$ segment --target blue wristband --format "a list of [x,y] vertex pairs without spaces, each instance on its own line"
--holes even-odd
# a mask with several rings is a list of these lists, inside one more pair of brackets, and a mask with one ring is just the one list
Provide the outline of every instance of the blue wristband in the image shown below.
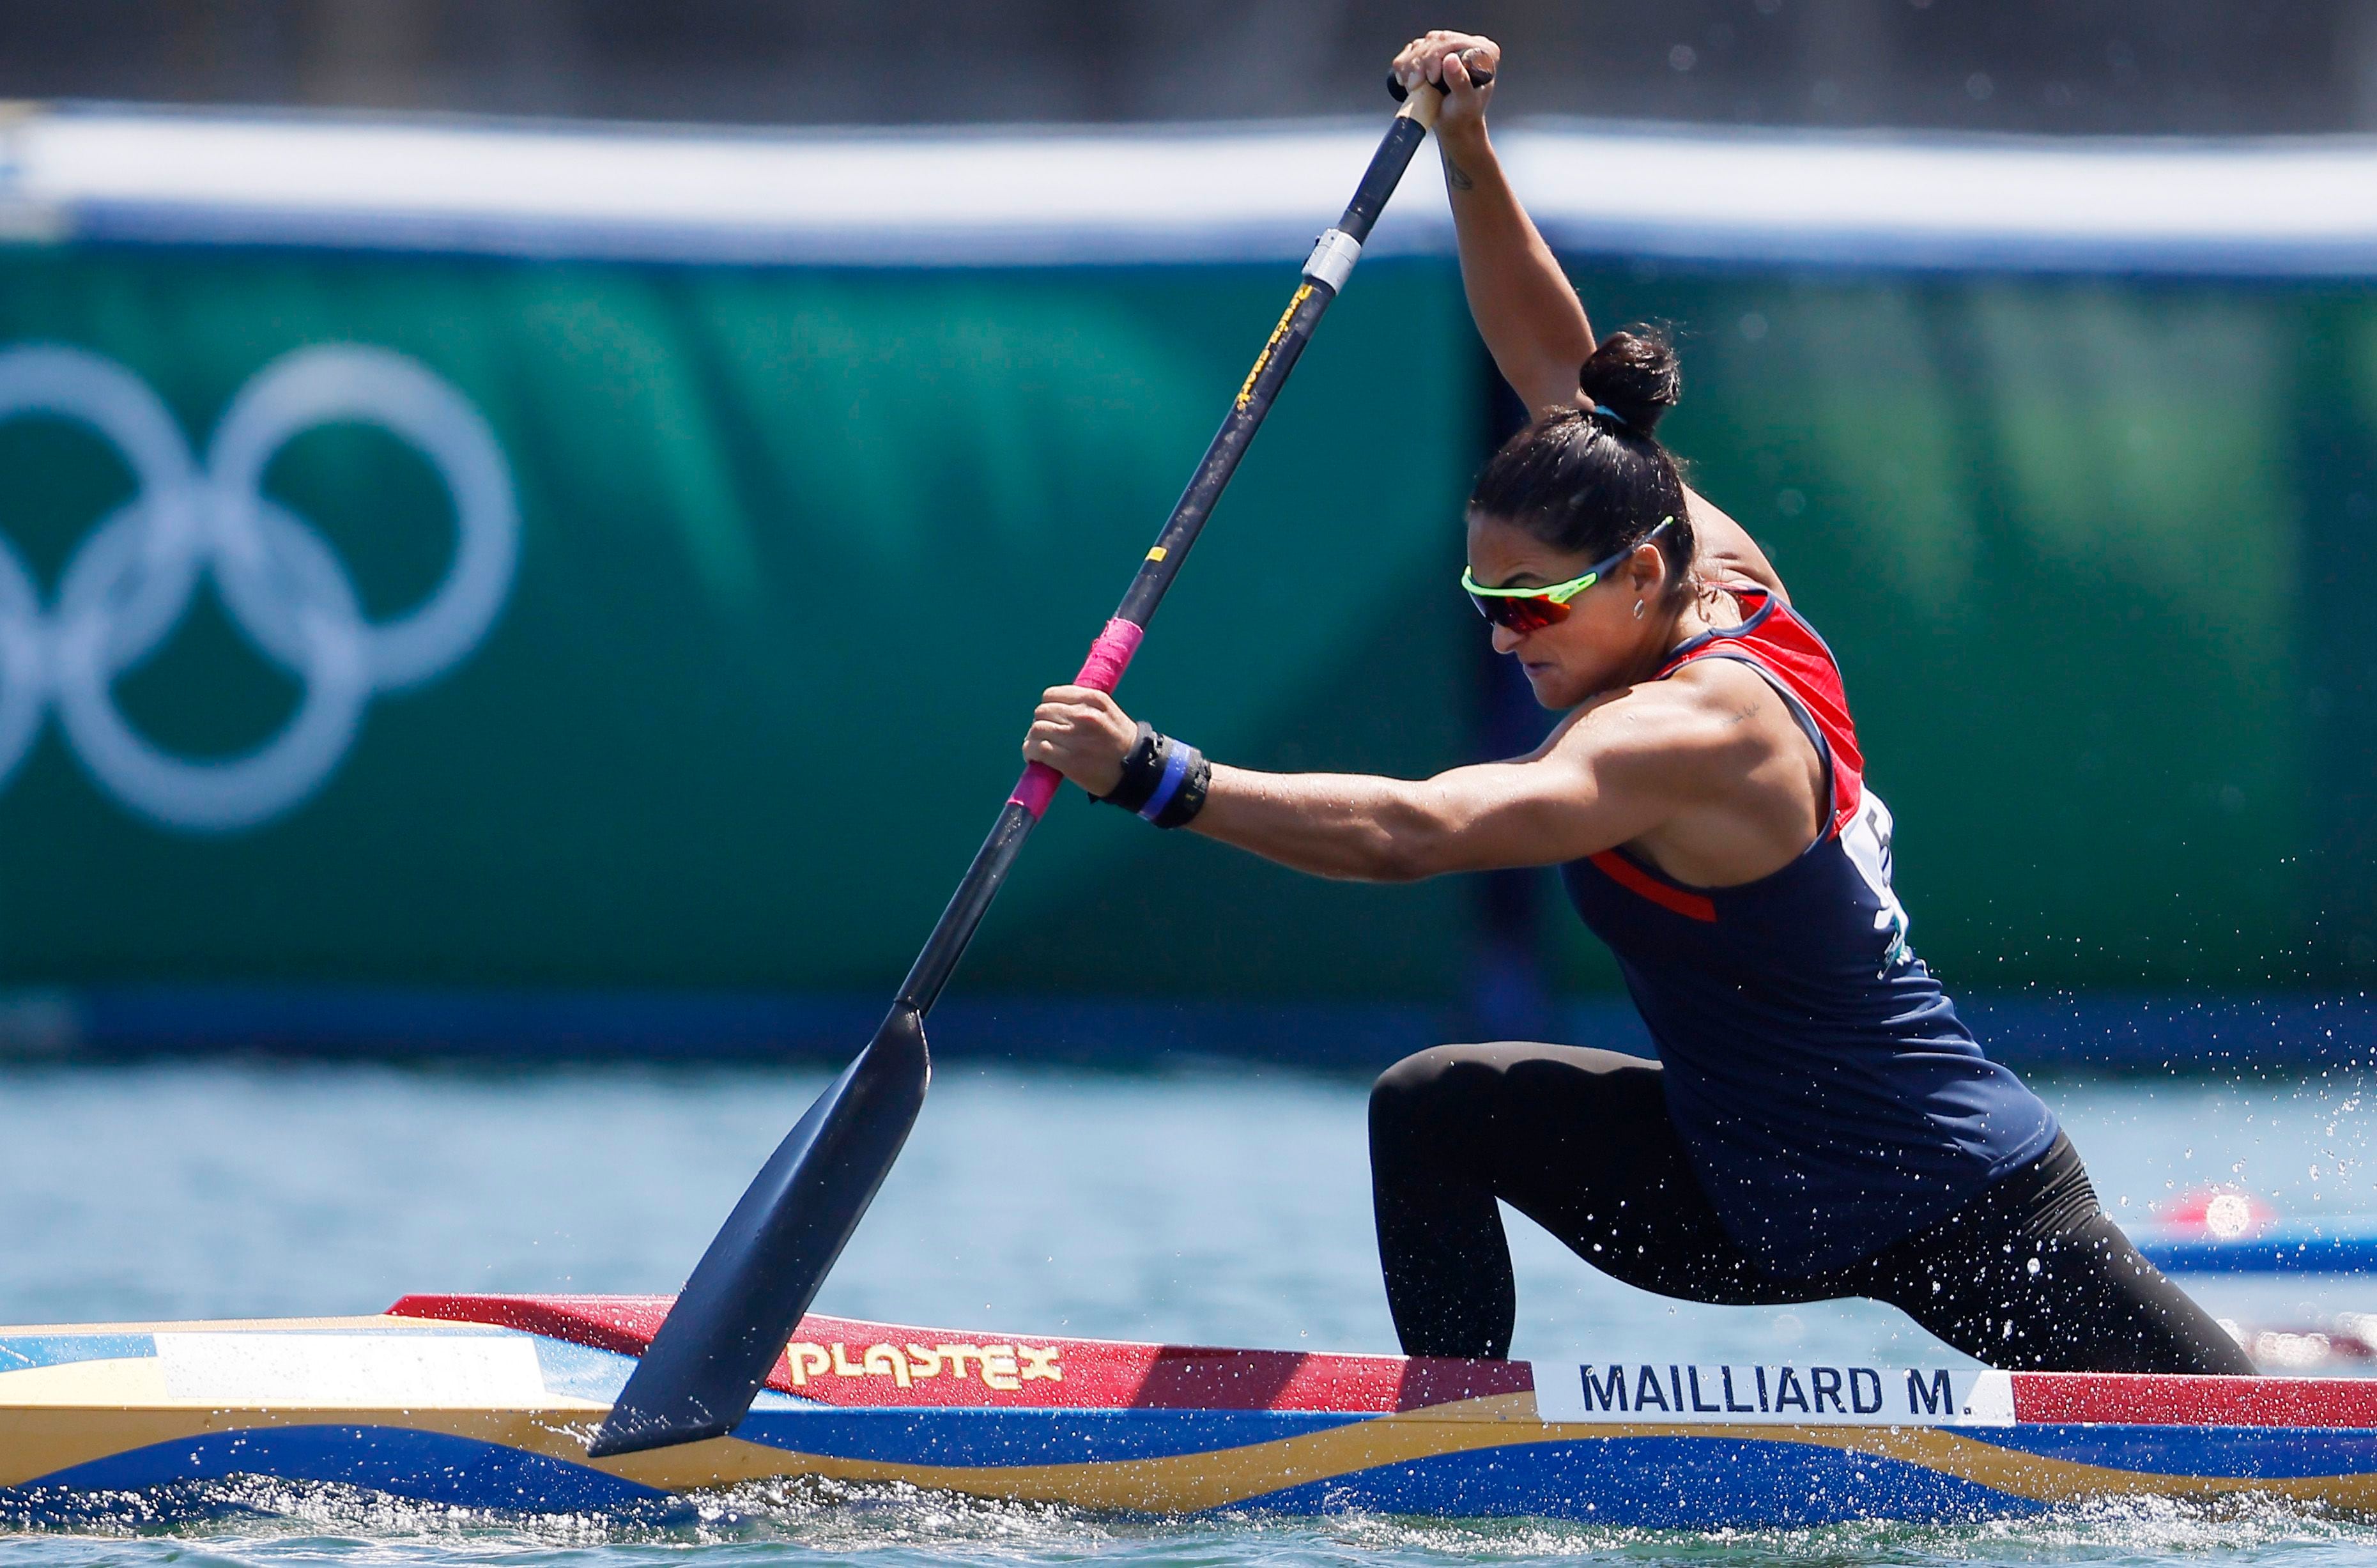
[[1163,773],[1153,794],[1137,814],[1152,823],[1157,821],[1178,790],[1185,776],[1193,752],[1190,748],[1173,742],[1165,747],[1165,758]]

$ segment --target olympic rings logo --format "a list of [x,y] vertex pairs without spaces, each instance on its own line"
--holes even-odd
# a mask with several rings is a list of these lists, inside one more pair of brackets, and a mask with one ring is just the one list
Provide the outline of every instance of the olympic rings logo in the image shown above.
[[[51,706],[78,761],[117,800],[171,828],[211,832],[253,826],[285,812],[318,789],[348,751],[373,695],[421,686],[474,651],[507,601],[518,558],[518,518],[510,474],[491,429],[467,399],[416,362],[385,349],[350,344],[307,347],[275,360],[242,387],[215,429],[201,464],[155,391],[118,363],[70,346],[26,344],[0,352],[0,422],[38,414],[79,421],[111,443],[132,471],[137,491],[79,544],[63,569],[54,605],[46,608],[20,554],[0,537],[0,787],[24,760]],[[339,557],[313,526],[260,493],[267,464],[297,434],[331,421],[374,424],[418,449],[436,470],[455,503],[460,540],[451,565],[426,601],[390,620],[368,621]],[[134,727],[113,701],[113,682],[165,642],[209,574],[230,616],[257,650],[304,685],[298,708],[278,733],[250,752],[221,760],[191,760],[166,753]]]

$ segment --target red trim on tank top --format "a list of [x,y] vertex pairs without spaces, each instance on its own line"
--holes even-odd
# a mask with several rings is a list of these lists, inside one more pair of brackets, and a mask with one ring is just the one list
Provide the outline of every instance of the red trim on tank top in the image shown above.
[[1588,858],[1594,866],[1621,886],[1677,914],[1704,923],[1715,923],[1717,916],[1713,899],[1659,880],[1615,849],[1595,854]]
[[1685,641],[1670,652],[1670,656],[1652,678],[1663,679],[1717,642],[1740,640],[1755,635],[1780,603],[1769,590],[1751,584],[1714,584],[1718,589],[1734,596],[1739,603],[1754,598],[1761,602],[1748,611],[1740,624],[1727,628],[1714,628]]
[[1766,589],[1750,584],[1718,584],[1750,610],[1737,627],[1710,629],[1678,648],[1654,678],[1665,678],[1692,661],[1718,652],[1749,659],[1788,689],[1821,734],[1828,751],[1834,788],[1831,832],[1837,833],[1854,820],[1862,800],[1862,760],[1836,659],[1817,631]]

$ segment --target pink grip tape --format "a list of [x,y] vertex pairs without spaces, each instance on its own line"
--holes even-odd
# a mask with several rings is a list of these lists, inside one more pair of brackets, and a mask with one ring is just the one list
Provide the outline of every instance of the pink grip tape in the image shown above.
[[[1110,619],[1093,644],[1073,683],[1111,694],[1128,668],[1144,635],[1144,628],[1122,618]],[[1009,803],[1022,805],[1035,820],[1042,817],[1057,793],[1063,775],[1045,763],[1029,763],[1009,797]]]
[[1028,764],[1009,798],[1009,803],[1022,805],[1036,821],[1044,815],[1062,782],[1062,775],[1051,766],[1037,761]]
[[1093,642],[1074,683],[1111,694],[1130,663],[1145,634],[1142,627],[1124,619],[1110,619]]

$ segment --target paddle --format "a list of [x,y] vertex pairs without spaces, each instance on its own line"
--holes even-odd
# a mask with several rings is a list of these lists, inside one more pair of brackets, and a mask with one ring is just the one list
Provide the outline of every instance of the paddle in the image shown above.
[[[1034,762],[1024,771],[870,1043],[806,1113],[750,1186],[702,1258],[587,1451],[596,1458],[723,1435],[741,1420],[899,1153],[926,1092],[930,1064],[922,1025],[1061,780],[1057,771]],[[1346,281],[1375,221],[1436,117],[1441,89],[1406,98],[1336,227],[1322,235],[1304,266],[1304,280],[1250,369],[1227,414],[1114,616],[1093,642],[1075,683],[1112,692],[1131,660],[1146,627],[1324,311]]]

